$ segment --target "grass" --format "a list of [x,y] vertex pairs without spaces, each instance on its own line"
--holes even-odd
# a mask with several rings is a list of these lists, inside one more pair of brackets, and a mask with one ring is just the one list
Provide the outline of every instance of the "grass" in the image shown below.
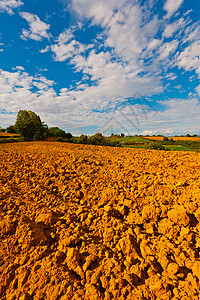
[[181,145],[165,145],[163,146],[167,149],[165,150],[176,151],[193,151],[195,150]]
[[132,137],[120,137],[122,138],[118,137],[120,138],[116,137],[114,137],[108,138],[112,141],[115,141],[120,143],[121,144],[134,143],[141,142],[145,143],[147,140],[144,138],[134,136]]

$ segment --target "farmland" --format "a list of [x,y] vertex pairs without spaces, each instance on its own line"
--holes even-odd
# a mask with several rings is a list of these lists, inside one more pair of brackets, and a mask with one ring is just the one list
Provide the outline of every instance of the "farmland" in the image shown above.
[[[164,150],[177,151],[199,151],[200,149],[200,137],[189,137],[185,136],[179,137],[178,136],[174,137],[154,136],[129,136],[125,137],[111,137],[107,139],[113,142],[118,142],[120,146],[125,147],[137,148],[150,149]],[[163,139],[167,139],[168,140],[163,140]]]
[[19,137],[19,134],[11,133],[0,132],[0,138],[4,138],[15,137]]
[[25,300],[34,299],[60,300],[73,299],[99,300],[154,299],[167,300],[189,299],[198,300],[200,293],[199,285],[200,273],[200,153],[191,152],[163,151],[73,144],[41,141],[42,142],[26,142],[0,145],[0,298]]
[[[176,136],[174,137],[168,137],[168,139],[173,139],[175,141],[200,141],[200,137],[194,137],[180,136]],[[148,136],[150,137],[145,136],[145,140],[146,139],[157,141],[161,141],[163,140],[163,136]]]

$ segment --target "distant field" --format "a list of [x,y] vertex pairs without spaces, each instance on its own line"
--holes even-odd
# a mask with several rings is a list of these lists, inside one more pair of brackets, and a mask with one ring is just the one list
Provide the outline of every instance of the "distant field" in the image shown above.
[[111,140],[120,142],[121,144],[132,143],[132,142],[137,143],[146,142],[146,139],[141,137],[133,136],[128,137],[130,136],[126,137],[112,137],[110,138]]
[[[170,140],[171,138],[175,141],[179,141],[177,140],[184,141],[200,141],[200,137],[168,137]],[[143,138],[147,139],[159,141],[163,141],[163,137],[159,136],[152,136],[146,137],[146,136]]]
[[[169,141],[172,138],[175,143],[176,141],[176,144],[172,144],[170,145],[166,144],[163,141],[164,136],[135,136],[131,137],[111,137],[110,140],[112,141],[119,142],[122,147],[139,148],[148,149],[149,147],[153,147],[153,143],[154,144],[158,144],[154,147],[158,147],[157,149],[159,149],[159,143],[161,145],[163,145],[164,149],[162,150],[179,151],[194,151],[195,149],[199,149],[197,144],[196,146],[196,144],[191,145],[191,143],[195,143],[200,142],[200,137],[168,137]],[[190,145],[184,144],[191,141]],[[152,145],[147,145],[151,143]],[[179,144],[180,141],[180,146]]]
[[8,137],[18,137],[21,135],[17,134],[11,133],[0,132],[0,138],[3,137],[3,138]]

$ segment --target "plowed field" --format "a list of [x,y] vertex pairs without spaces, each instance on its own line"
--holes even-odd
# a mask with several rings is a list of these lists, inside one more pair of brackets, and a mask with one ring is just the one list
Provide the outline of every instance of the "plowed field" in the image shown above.
[[171,152],[151,150],[120,148],[45,142],[30,142],[0,145],[0,299],[18,300],[46,300],[83,299],[90,300],[155,299],[166,300],[189,299],[196,300],[200,298],[200,153]]

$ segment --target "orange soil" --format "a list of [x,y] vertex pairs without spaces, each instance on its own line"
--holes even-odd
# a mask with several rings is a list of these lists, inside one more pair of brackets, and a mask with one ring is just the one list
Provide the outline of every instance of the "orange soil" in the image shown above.
[[0,299],[18,300],[43,299],[48,300],[84,299],[88,300],[137,299],[170,300],[187,299],[198,300],[200,295],[199,283],[200,279],[200,154],[184,152],[171,152],[151,150],[120,148],[45,142],[31,142],[15,144],[3,144],[0,148]]
[[[171,138],[175,141],[181,140],[184,141],[200,141],[200,137],[168,137],[170,140]],[[152,140],[163,141],[163,137],[156,136],[156,137],[151,136],[149,137],[145,136],[144,138]]]

